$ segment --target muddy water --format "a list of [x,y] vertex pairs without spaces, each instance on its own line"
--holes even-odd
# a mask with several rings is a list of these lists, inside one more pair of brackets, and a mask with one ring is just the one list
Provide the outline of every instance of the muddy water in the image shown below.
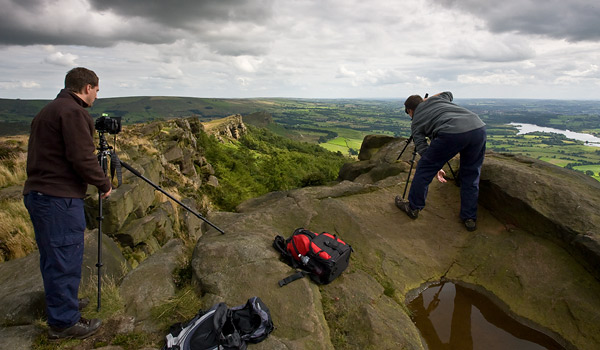
[[556,341],[547,335],[518,322],[506,314],[486,297],[472,289],[465,286],[446,281],[430,286],[409,303],[409,308],[413,315],[413,320],[420,331],[430,350],[504,350],[508,349],[512,350],[565,349]]

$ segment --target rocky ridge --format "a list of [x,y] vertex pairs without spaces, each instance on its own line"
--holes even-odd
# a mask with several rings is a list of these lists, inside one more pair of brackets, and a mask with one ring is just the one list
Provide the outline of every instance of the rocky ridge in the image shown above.
[[[364,140],[358,162],[346,165],[340,172],[340,182],[331,186],[312,187],[273,193],[241,203],[235,213],[211,212],[206,217],[227,232],[224,236],[204,225],[131,175],[126,175],[123,186],[109,200],[106,230],[113,237],[103,236],[106,274],[119,281],[119,290],[130,325],[139,331],[164,333],[151,318],[149,310],[169,300],[176,292],[171,273],[189,259],[197,295],[207,307],[220,300],[237,306],[256,294],[270,307],[277,328],[267,340],[250,348],[260,349],[425,349],[419,335],[406,310],[405,301],[428,284],[443,278],[472,283],[501,300],[506,311],[558,338],[566,348],[590,349],[600,347],[600,288],[598,265],[600,186],[573,172],[523,157],[488,154],[482,174],[479,228],[474,234],[465,231],[458,217],[459,187],[435,182],[430,186],[427,207],[414,222],[393,206],[394,196],[403,192],[412,153],[412,145],[396,160],[406,143],[400,139],[372,135]],[[138,130],[139,135],[154,134],[161,140],[129,149],[120,156],[154,181],[165,183],[193,179],[188,186],[208,184],[211,173],[194,146],[194,135],[202,129],[192,120],[178,120],[165,125],[151,124]],[[355,248],[348,270],[329,285],[319,286],[304,278],[280,289],[276,282],[293,271],[278,258],[271,246],[275,234],[287,236],[297,227],[336,233]],[[43,313],[43,292],[36,253],[0,265],[0,335],[5,344],[30,340],[42,331],[35,321]],[[93,276],[97,230],[87,232],[85,272]],[[200,209],[204,205],[201,198],[189,203]],[[165,152],[154,152],[157,145],[169,145]],[[184,248],[190,241],[195,246],[192,255]],[[115,242],[126,247],[125,257]],[[33,272],[23,279],[23,268]],[[90,202],[89,216],[96,212]]]

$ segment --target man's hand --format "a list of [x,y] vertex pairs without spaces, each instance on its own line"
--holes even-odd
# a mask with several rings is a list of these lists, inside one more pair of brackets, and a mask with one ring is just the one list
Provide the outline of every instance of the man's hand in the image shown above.
[[447,181],[444,176],[445,176],[446,173],[445,172],[443,169],[440,169],[437,174],[437,178],[439,182],[444,183],[448,182]]
[[100,198],[103,199],[107,198],[111,193],[112,191],[112,187],[111,187],[108,192],[104,193],[102,193]]

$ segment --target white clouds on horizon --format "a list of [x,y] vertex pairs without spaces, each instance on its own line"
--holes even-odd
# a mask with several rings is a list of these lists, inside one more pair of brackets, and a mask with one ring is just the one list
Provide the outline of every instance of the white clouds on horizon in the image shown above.
[[[101,96],[160,95],[223,97],[281,96],[286,97],[381,97],[400,96],[424,89],[440,90],[455,89],[476,98],[482,93],[505,95],[518,90],[539,86],[538,97],[556,98],[551,90],[552,85],[569,81],[579,89],[572,95],[599,98],[589,87],[598,85],[600,78],[592,66],[600,60],[600,38],[586,24],[545,32],[536,13],[519,14],[519,21],[529,19],[538,23],[529,32],[520,21],[512,31],[507,23],[502,29],[496,23],[507,18],[523,0],[510,0],[493,13],[478,5],[469,10],[453,0],[408,0],[398,1],[322,0],[245,0],[178,1],[176,6],[160,0],[142,2],[123,0],[0,0],[0,46],[3,53],[0,62],[0,75],[5,82],[0,84],[0,97],[54,97],[67,69],[78,64],[96,70],[102,82]],[[587,9],[581,6],[570,8],[552,1],[541,6],[554,6],[572,17]],[[25,89],[25,82],[35,82],[38,87]],[[525,0],[530,5],[544,0]],[[490,89],[480,89],[483,84],[490,84]],[[75,7],[88,10],[74,12]],[[66,68],[56,73],[56,67]],[[583,0],[574,0],[580,6]]]

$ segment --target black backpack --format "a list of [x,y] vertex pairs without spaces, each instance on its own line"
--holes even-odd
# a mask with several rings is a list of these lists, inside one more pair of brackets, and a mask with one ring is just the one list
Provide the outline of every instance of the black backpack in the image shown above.
[[353,250],[351,246],[347,244],[336,236],[326,232],[317,233],[301,228],[297,228],[290,237],[286,239],[280,235],[276,236],[273,243],[273,247],[280,252],[284,261],[294,268],[301,270],[279,281],[279,285],[283,286],[295,280],[303,277],[309,275],[313,281],[322,284],[328,284],[336,278],[347,268],[350,259],[350,255]]
[[243,350],[247,349],[246,342],[257,343],[263,340],[271,333],[274,328],[269,309],[258,296],[248,299],[247,304],[230,308],[224,303],[215,304],[207,311],[200,310],[196,316],[187,322],[174,324],[165,338],[164,350],[231,350],[236,349]]

